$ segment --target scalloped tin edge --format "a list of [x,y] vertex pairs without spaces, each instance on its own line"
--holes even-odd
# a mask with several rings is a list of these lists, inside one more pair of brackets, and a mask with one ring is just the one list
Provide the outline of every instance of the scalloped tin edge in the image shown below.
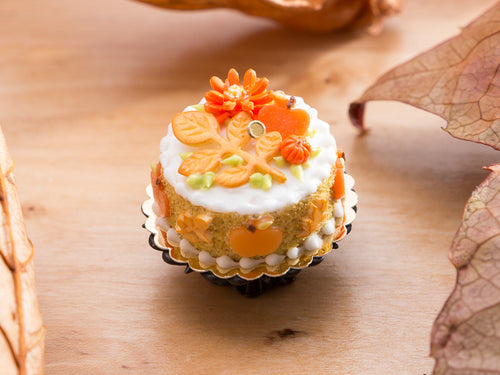
[[[238,268],[234,268],[230,269],[226,272],[222,272],[216,268],[204,268],[193,258],[184,258],[180,253],[176,254],[176,249],[165,244],[161,234],[156,226],[156,221],[157,217],[153,208],[154,202],[152,188],[149,184],[146,189],[146,193],[149,198],[141,206],[142,212],[146,217],[146,221],[142,226],[150,232],[149,243],[152,248],[163,252],[163,259],[166,263],[175,265],[186,266],[186,273],[194,271],[204,274],[211,273],[215,277],[221,280],[229,280],[237,277],[247,281],[253,281],[265,276],[273,278],[284,276],[292,270],[298,271],[321,262],[331,249],[325,250],[322,248],[318,250],[313,254],[302,255],[299,261],[300,265],[290,265],[284,268],[279,272],[275,272],[264,269],[266,265],[260,265],[246,273]],[[345,173],[345,177],[346,193],[344,206],[346,207],[344,229],[342,235],[333,241],[333,248],[338,247],[337,242],[343,239],[350,231],[352,227],[352,223],[356,217],[358,197],[354,190],[354,179],[349,174]]]

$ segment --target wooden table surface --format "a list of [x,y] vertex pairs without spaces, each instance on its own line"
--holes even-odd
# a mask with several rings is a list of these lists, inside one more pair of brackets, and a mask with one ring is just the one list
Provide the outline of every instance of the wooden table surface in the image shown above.
[[[347,107],[380,73],[449,37],[491,5],[494,0],[405,0],[402,15],[389,19],[381,35],[374,36],[361,32],[315,35],[288,32],[271,22],[231,11],[183,12],[166,11],[127,0],[56,1],[3,0],[0,7],[0,118],[13,160],[28,231],[34,244],[38,294],[47,331],[46,374],[62,374],[431,374],[433,361],[429,356],[430,327],[454,284],[455,272],[446,255],[469,194],[488,174],[482,167],[498,161],[498,153],[485,146],[454,139],[439,128],[445,123],[437,117],[398,103],[370,103],[366,114],[370,132],[361,138],[347,120]],[[292,285],[274,289],[255,299],[246,299],[230,288],[214,286],[195,274],[184,274],[182,268],[169,266],[149,247],[140,207],[145,195],[150,163],[157,160],[160,140],[171,117],[189,104],[197,102],[207,89],[210,75],[223,76],[231,66],[243,71],[252,66],[260,76],[269,76],[271,87],[304,97],[332,127],[333,132],[347,156],[347,169],[355,178],[359,201],[359,213],[350,235],[339,244],[341,248],[316,267],[302,271]],[[290,328],[295,335],[279,335]]]

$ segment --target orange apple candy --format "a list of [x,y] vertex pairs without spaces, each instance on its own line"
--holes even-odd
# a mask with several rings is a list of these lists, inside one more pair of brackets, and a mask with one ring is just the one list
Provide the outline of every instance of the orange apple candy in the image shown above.
[[305,135],[308,129],[310,120],[309,114],[304,109],[293,109],[274,104],[263,106],[259,112],[257,118],[260,121],[266,126],[266,132],[278,131],[282,135],[282,139],[284,139],[290,135],[296,135],[301,136]]

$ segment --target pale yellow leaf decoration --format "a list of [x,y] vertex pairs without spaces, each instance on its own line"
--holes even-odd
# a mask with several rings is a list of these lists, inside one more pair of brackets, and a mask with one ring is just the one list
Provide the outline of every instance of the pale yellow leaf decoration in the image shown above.
[[230,142],[236,146],[242,148],[249,142],[250,138],[247,127],[250,122],[252,121],[252,117],[246,112],[241,112],[232,118],[227,126],[227,137]]
[[203,174],[210,171],[215,171],[219,166],[221,162],[223,150],[221,149],[205,149],[197,152],[191,155],[182,162],[178,170],[181,175],[188,176],[197,173]]
[[4,137],[0,129],[0,201],[1,205],[0,216],[0,362],[0,375],[43,375],[44,340],[45,330],[43,325],[35,291],[35,284],[33,260],[33,247],[27,236],[22,216],[21,207],[18,198],[14,177],[12,173],[13,163],[8,153]]
[[240,166],[238,167],[234,167],[226,169],[216,176],[215,182],[220,185],[226,187],[230,188],[240,186],[247,182],[249,178],[253,171],[246,166]]
[[328,198],[323,196],[318,196],[312,200],[308,208],[308,211],[305,217],[302,218],[302,229],[299,235],[300,238],[304,238],[309,236],[318,230],[323,222],[326,220],[328,200]]
[[172,120],[174,134],[182,143],[192,146],[196,146],[204,144],[213,139],[214,134],[218,134],[218,124],[216,120],[213,116],[205,116],[205,112],[193,111],[186,111],[188,112],[183,112],[175,116]]
[[280,151],[280,147],[282,140],[281,134],[277,131],[273,131],[265,134],[257,140],[255,149],[258,156],[262,158],[267,160],[277,155]]

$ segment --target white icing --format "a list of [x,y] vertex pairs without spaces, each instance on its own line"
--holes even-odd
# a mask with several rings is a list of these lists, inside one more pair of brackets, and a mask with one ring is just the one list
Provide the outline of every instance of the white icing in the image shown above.
[[216,264],[216,259],[210,255],[207,251],[201,251],[199,254],[199,258],[200,264],[201,264],[207,268]]
[[333,213],[334,217],[338,218],[342,218],[344,215],[344,211],[342,203],[340,200],[337,200],[334,205],[333,209]]
[[167,240],[171,245],[178,246],[181,241],[181,239],[179,235],[176,231],[175,229],[171,228],[167,230]]
[[170,228],[170,226],[166,218],[164,217],[157,217],[155,223],[158,227],[165,231],[168,231]]
[[[273,181],[272,187],[267,191],[250,188],[248,184],[235,188],[226,188],[215,185],[207,190],[196,190],[189,187],[186,182],[186,177],[181,175],[177,171],[182,161],[179,153],[196,152],[199,148],[187,146],[178,141],[174,135],[170,124],[166,135],[160,143],[160,160],[163,167],[164,176],[178,194],[188,200],[194,205],[199,205],[216,212],[237,212],[241,214],[255,214],[267,211],[274,211],[298,202],[306,196],[316,191],[321,182],[330,175],[331,167],[335,162],[337,149],[335,139],[331,134],[329,124],[317,118],[317,111],[304,103],[303,98],[297,97],[295,107],[303,109],[308,112],[311,119],[309,129],[317,131],[308,140],[313,149],[319,147],[321,151],[318,156],[310,160],[310,166],[304,169],[304,182],[300,182],[291,172],[289,168],[280,169],[287,177],[287,181],[283,184]],[[191,106],[185,110],[194,110]]]
[[265,259],[266,264],[272,267],[276,266],[283,262],[285,260],[285,256],[283,255],[273,254],[269,254]]
[[[244,272],[248,272],[261,264],[265,264],[269,267],[275,267],[286,261],[291,265],[296,264],[305,251],[312,252],[320,250],[323,245],[323,239],[320,235],[320,233],[326,236],[333,233],[335,229],[335,220],[333,219],[327,222],[321,231],[310,236],[301,247],[293,247],[288,250],[286,255],[270,254],[264,258],[257,259],[246,257],[242,257],[239,262],[234,261],[233,259],[226,255],[215,258],[206,251],[200,251],[185,239],[181,240],[179,245],[182,255],[186,258],[191,258],[198,257],[201,268],[208,269],[216,264],[222,272],[227,272],[232,269],[239,267]],[[178,236],[174,229],[170,229],[167,233],[167,238],[170,241],[168,234],[174,231],[176,236]],[[328,227],[333,224],[333,232],[329,233]]]
[[245,257],[244,257],[240,259],[239,264],[242,268],[246,269],[250,269],[255,267],[259,265],[260,264],[264,263],[264,259],[256,259]]
[[320,236],[316,233],[314,233],[309,237],[305,240],[303,245],[306,251],[313,251],[318,250],[322,247],[323,243],[323,241]]
[[224,269],[231,269],[229,268],[237,267],[239,264],[231,259],[229,256],[225,255],[222,256],[217,258],[216,261],[217,265],[220,267]]
[[180,242],[180,246],[181,254],[186,258],[191,258],[199,255],[199,251],[190,243],[186,239],[182,239]]
[[300,252],[299,248],[295,247],[291,247],[287,252],[287,257],[291,259],[295,259],[299,257],[300,256]]
[[326,222],[321,231],[325,236],[331,235],[335,233],[335,219],[331,219]]

